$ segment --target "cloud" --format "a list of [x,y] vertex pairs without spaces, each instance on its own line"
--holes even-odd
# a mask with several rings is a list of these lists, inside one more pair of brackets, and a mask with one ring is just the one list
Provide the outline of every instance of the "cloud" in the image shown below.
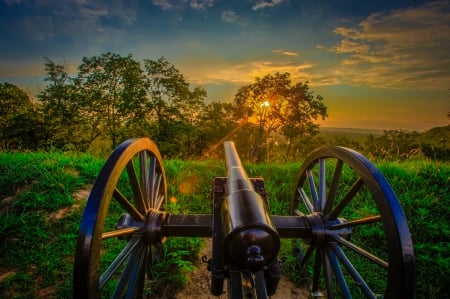
[[283,54],[281,55],[290,56],[297,56],[300,54],[297,52],[291,51],[280,49],[276,49],[274,50],[273,51],[273,52]]
[[200,10],[204,11],[207,10],[208,7],[212,7],[214,5],[214,1],[212,0],[191,0],[190,5],[190,7],[196,10]]
[[233,84],[240,85],[252,83],[256,77],[263,77],[268,74],[274,74],[278,72],[282,73],[286,72],[290,73],[294,81],[311,81],[312,75],[307,71],[314,65],[309,63],[295,63],[289,62],[277,63],[270,61],[249,61],[238,63],[232,63],[225,61],[219,61],[213,58],[213,62],[203,58],[201,61],[192,61],[192,60],[180,62],[181,69],[191,83],[202,85],[219,84]]
[[340,78],[342,84],[352,84],[391,88],[438,89],[448,88],[450,80],[450,13],[449,1],[435,1],[416,7],[391,11],[387,13],[376,13],[371,15],[354,27],[336,27],[334,33],[342,38],[340,42],[329,50],[332,52],[344,56],[340,67],[334,74]]
[[214,6],[214,0],[152,0],[152,3],[157,6],[164,10],[182,10],[189,7],[195,10],[201,11],[205,11],[209,8]]
[[252,9],[256,11],[256,10],[263,9],[267,7],[273,7],[277,5],[278,5],[284,1],[282,0],[275,0],[267,1],[261,0],[252,7]]
[[221,15],[222,20],[228,23],[234,23],[238,20],[238,16],[237,16],[236,12],[229,10],[225,11],[223,11]]
[[[19,16],[10,21],[9,27],[14,27],[20,38],[11,43],[2,42],[0,53],[5,57],[24,57],[31,56],[36,57],[62,55],[69,57],[75,55],[82,56],[95,55],[106,50],[115,49],[122,45],[131,36],[127,31],[135,22],[137,18],[137,7],[124,1],[112,1],[100,0],[96,1],[74,0],[59,1],[41,0],[23,0],[19,5],[26,5],[25,9],[33,12]],[[27,47],[32,47],[33,51],[25,51]],[[17,48],[23,50],[17,52]]]
[[249,23],[249,20],[239,15],[234,11],[232,10],[226,10],[221,13],[221,18],[224,22],[237,25],[237,26],[244,27],[248,27]]
[[136,18],[136,11],[135,6],[124,0],[117,1],[99,0],[95,1],[81,0],[67,0],[63,1],[45,0],[2,0],[8,5],[24,5],[30,8],[38,9],[34,12],[54,15],[58,16],[86,18],[93,17],[111,16],[116,17],[121,20],[130,23],[134,22]]
[[188,0],[152,0],[152,3],[157,6],[161,7],[163,10],[167,10],[178,9],[182,8],[187,1]]

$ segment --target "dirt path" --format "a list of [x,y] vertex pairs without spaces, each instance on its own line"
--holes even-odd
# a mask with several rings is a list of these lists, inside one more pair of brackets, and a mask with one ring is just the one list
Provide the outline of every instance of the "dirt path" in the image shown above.
[[[196,264],[197,269],[189,273],[189,279],[190,281],[184,290],[175,295],[177,299],[192,299],[190,298],[201,299],[218,298],[223,299],[227,298],[227,294],[225,293],[219,297],[211,295],[209,288],[210,278],[210,273],[207,269],[207,264],[200,261]],[[283,276],[279,283],[276,294],[270,298],[295,299],[300,299],[309,298],[309,291],[306,289],[298,287],[293,283],[284,277]],[[212,257],[212,246],[211,239],[207,238],[205,240],[205,244],[199,256],[207,255],[205,256]]]

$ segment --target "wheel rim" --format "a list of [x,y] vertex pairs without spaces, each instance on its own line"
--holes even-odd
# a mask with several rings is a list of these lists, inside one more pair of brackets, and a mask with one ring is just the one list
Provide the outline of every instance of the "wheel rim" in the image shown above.
[[354,151],[340,147],[323,147],[313,152],[306,160],[301,168],[300,175],[291,207],[291,214],[306,217],[311,227],[311,235],[303,241],[295,240],[299,263],[308,276],[313,296],[318,297],[326,294],[328,298],[356,298],[364,296],[368,298],[412,298],[414,287],[414,258],[410,233],[403,211],[394,193],[382,175],[366,158]]
[[97,298],[101,297],[120,298],[129,298],[142,297],[146,272],[151,276],[151,267],[157,258],[161,244],[164,240],[161,228],[165,220],[166,215],[164,211],[167,197],[165,173],[160,154],[154,143],[147,139],[133,139],[123,143],[116,148],[105,164],[92,188],[83,216],[80,228],[74,266],[74,297],[81,298]]

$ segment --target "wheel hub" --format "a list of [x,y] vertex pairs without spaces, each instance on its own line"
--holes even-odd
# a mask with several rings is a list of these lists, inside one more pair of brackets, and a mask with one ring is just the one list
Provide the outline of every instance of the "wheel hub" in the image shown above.
[[[136,233],[141,234],[144,242],[148,245],[151,245],[164,242],[165,238],[162,232],[162,227],[167,217],[167,213],[157,210],[152,209],[146,213],[144,222],[138,221],[134,221],[131,215],[127,213],[122,214],[119,218],[115,226],[118,230],[122,229],[131,228],[140,228]],[[131,234],[123,236],[123,235],[117,238],[124,240],[130,240],[132,235]]]
[[320,247],[326,242],[329,237],[334,236],[339,236],[349,240],[352,232],[350,227],[348,227],[337,229],[333,229],[333,225],[339,225],[347,223],[347,220],[343,218],[338,218],[332,221],[327,220],[325,216],[322,212],[315,212],[305,216],[311,228],[311,236],[303,241],[313,247]]
[[162,228],[165,221],[167,217],[167,213],[154,209],[150,209],[147,213],[145,218],[143,234],[143,239],[146,244],[150,245],[159,243],[163,243],[165,241],[165,237],[162,232]]

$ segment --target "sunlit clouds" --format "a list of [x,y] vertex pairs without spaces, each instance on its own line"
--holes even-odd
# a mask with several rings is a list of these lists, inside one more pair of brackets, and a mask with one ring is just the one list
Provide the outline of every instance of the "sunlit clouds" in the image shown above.
[[213,6],[216,1],[212,0],[152,0],[152,3],[157,6],[164,10],[174,10],[174,9],[178,10],[183,9],[187,6],[188,6],[193,9],[201,11],[205,11],[209,8]]
[[300,54],[297,52],[291,51],[280,49],[276,49],[274,50],[273,51],[273,52],[278,53],[282,55],[291,56],[297,56]]
[[171,0],[152,0],[153,4],[160,7],[164,10],[168,10],[182,7],[182,6],[185,1],[178,1],[174,0],[170,1]]
[[253,82],[256,77],[262,78],[267,74],[274,74],[278,72],[282,73],[289,72],[294,80],[303,81],[311,79],[312,75],[308,73],[308,69],[312,68],[313,64],[306,63],[302,64],[285,62],[281,63],[275,63],[271,61],[254,61],[234,64],[230,64],[225,61],[220,62],[206,61],[202,62],[198,62],[194,65],[187,61],[183,62],[184,69],[183,70],[191,82],[201,85],[204,84],[225,84],[227,83],[240,84],[244,85]]
[[[209,100],[231,101],[238,88],[268,74],[288,72],[295,82],[305,82],[325,98],[330,107],[330,123],[370,120],[370,126],[382,121],[374,116],[361,116],[363,109],[360,105],[375,101],[379,97],[388,97],[393,112],[406,98],[410,107],[408,121],[420,120],[424,102],[428,102],[427,119],[442,124],[448,123],[445,112],[450,106],[450,0],[428,1],[424,0],[404,1],[331,1],[254,0],[238,1],[198,0],[150,0],[146,1],[106,0],[0,0],[0,80],[19,85],[27,90],[34,89],[22,83],[42,81],[45,74],[43,56],[71,67],[71,73],[76,73],[76,66],[80,64],[82,57],[90,57],[108,52],[124,55],[132,54],[136,60],[165,58],[176,66],[193,85],[205,87]],[[360,114],[341,110],[358,106]],[[392,126],[398,124],[407,127],[403,122],[391,122]],[[385,106],[377,106],[381,114]]]
[[203,10],[203,11],[208,9],[208,8],[213,6],[214,2],[213,0],[191,0],[190,3],[190,7],[197,10]]
[[425,4],[419,7],[396,10],[389,13],[374,13],[354,27],[336,27],[333,32],[342,37],[341,41],[329,50],[333,53],[343,56],[339,67],[334,74],[339,78],[342,84],[354,84],[386,88],[417,89],[443,89],[448,88],[450,80],[450,59],[449,55],[450,43],[450,7],[448,1],[440,1]]
[[260,0],[254,5],[253,5],[252,9],[255,10],[263,9],[268,7],[272,7],[277,5],[283,2],[283,0],[274,0],[268,1]]

